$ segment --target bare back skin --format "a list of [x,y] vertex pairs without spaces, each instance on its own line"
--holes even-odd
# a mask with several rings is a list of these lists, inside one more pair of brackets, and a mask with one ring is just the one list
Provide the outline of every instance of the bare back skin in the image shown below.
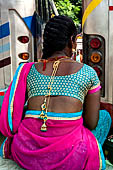
[[[72,113],[79,112],[81,111],[83,106],[80,100],[77,99],[72,97],[66,96],[51,96],[50,99],[50,101],[48,109],[49,112],[64,113]],[[57,71],[56,76],[63,76],[73,74],[79,71],[83,66],[83,64],[72,61],[74,60],[68,59],[62,59],[61,63],[60,63]],[[30,98],[28,102],[28,110],[41,110],[41,104],[42,104],[44,100],[44,96],[35,96],[31,98]],[[39,63],[35,64],[35,69],[36,67],[37,71],[44,75],[46,75],[51,76],[53,69],[52,70],[53,62],[53,61],[46,63],[46,69],[47,70],[43,71],[43,63]]]
[[[50,97],[50,101],[48,109],[49,112],[64,113],[71,113],[80,112],[83,108],[83,119],[84,127],[85,125],[88,129],[93,130],[97,125],[99,118],[100,99],[100,90],[95,93],[91,94],[87,94],[85,97],[84,103],[82,105],[81,101],[75,98],[66,96],[52,96]],[[73,60],[69,59],[68,60],[69,62],[64,62],[63,60],[67,60],[67,59],[63,59],[61,62],[58,69],[56,76],[63,76],[73,74],[79,71],[83,66],[83,64],[75,62],[70,62]],[[44,100],[44,96],[35,96],[31,98],[30,98],[28,102],[28,110],[41,110],[41,105],[43,104]],[[46,66],[46,70],[44,72],[43,69],[43,63],[36,63],[35,66],[38,72],[39,72],[44,75],[48,75],[51,76],[53,70],[52,68],[53,62],[49,62]]]

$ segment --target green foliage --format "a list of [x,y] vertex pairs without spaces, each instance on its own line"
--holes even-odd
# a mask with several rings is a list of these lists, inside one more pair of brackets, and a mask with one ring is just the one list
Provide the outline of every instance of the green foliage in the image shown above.
[[56,5],[56,7],[60,15],[65,15],[71,17],[76,25],[79,25],[81,22],[80,14],[81,12],[81,8],[82,0],[75,0],[77,1],[73,0],[54,0],[54,1]]

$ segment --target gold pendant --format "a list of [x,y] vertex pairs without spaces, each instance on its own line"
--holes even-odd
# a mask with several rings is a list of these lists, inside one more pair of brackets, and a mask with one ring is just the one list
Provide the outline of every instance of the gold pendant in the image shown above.
[[45,122],[45,120],[43,124],[41,127],[41,131],[46,132],[47,130],[47,126]]
[[43,117],[43,121],[44,121],[43,125],[41,127],[41,131],[46,132],[47,131],[47,127],[46,123],[47,119],[47,115],[45,114]]

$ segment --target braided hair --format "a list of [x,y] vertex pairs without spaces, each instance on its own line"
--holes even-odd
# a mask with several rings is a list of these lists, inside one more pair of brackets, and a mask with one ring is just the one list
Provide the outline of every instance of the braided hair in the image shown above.
[[64,16],[58,15],[60,16],[56,16],[50,19],[47,23],[44,30],[44,34],[43,39],[44,39],[43,44],[43,54],[42,58],[45,59],[46,59],[51,56],[54,52],[63,50],[66,46],[67,45],[68,45],[72,35],[76,36],[77,33],[75,25],[72,19],[66,16]]

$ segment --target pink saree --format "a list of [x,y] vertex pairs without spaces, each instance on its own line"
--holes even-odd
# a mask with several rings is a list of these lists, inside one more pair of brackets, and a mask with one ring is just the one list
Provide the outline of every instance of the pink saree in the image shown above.
[[4,99],[0,116],[0,130],[3,135],[7,137],[1,147],[0,155],[4,158],[13,159],[19,166],[28,170],[63,170],[61,169],[70,170],[68,169],[75,170],[98,170],[102,169],[102,162],[99,145],[95,137],[88,129],[83,126],[83,122],[82,113],[80,113],[76,116],[68,119],[63,116],[63,119],[58,120],[48,119],[47,124],[48,129],[47,132],[41,132],[40,128],[42,124],[42,120],[38,118],[37,111],[27,111],[28,114],[25,113],[25,116],[23,116],[23,110],[25,102],[25,97],[27,76],[31,67],[33,63],[29,63],[25,64],[21,64],[18,69],[16,73],[13,81],[9,87],[6,94]]

